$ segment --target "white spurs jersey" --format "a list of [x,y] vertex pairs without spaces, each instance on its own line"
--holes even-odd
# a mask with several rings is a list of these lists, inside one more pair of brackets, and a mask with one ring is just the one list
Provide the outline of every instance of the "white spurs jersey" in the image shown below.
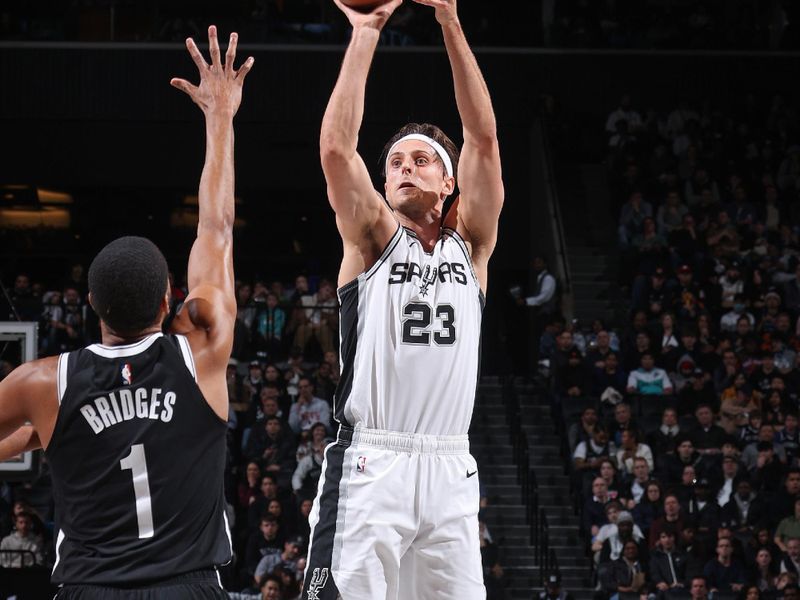
[[459,435],[467,433],[472,415],[479,365],[481,319],[484,299],[464,240],[453,229],[443,229],[432,253],[426,253],[414,232],[399,226],[377,263],[338,291],[341,308],[340,330],[342,373],[335,400],[335,416],[343,426],[437,435]]

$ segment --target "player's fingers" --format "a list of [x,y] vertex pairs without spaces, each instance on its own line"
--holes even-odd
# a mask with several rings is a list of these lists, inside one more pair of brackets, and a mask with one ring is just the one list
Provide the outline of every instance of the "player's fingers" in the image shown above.
[[225,68],[232,73],[234,72],[234,63],[235,59],[238,40],[238,34],[234,32],[230,34],[229,42],[225,56]]
[[186,42],[186,46],[189,52],[191,57],[201,73],[201,74],[205,72],[209,67],[202,56],[200,51],[192,38],[187,38]]
[[196,89],[196,87],[186,80],[179,78],[172,78],[170,81],[170,85],[186,93],[191,96],[193,96]]
[[247,58],[236,74],[236,79],[240,82],[242,82],[245,76],[248,74],[254,63],[254,59],[252,56]]
[[211,62],[212,66],[221,67],[220,53],[220,49],[217,34],[217,30],[215,26],[211,25],[208,30],[209,43]]

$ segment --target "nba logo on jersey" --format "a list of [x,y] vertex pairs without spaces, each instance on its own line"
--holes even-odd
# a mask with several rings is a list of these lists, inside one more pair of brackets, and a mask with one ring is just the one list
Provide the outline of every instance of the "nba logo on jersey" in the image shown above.
[[364,456],[359,456],[357,460],[357,472],[362,473],[366,472],[365,471],[366,465],[366,457]]
[[327,582],[328,574],[328,568],[315,568],[307,591],[307,600],[319,600],[319,595]]
[[132,372],[130,363],[125,363],[121,370],[121,374],[124,384],[131,385],[132,379]]

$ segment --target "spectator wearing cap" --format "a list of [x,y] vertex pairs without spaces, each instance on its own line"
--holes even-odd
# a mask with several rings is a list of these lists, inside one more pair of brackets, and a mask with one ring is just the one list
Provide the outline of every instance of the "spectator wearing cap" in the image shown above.
[[663,267],[658,266],[654,269],[650,276],[640,275],[634,281],[632,288],[632,310],[637,311],[642,311],[646,314],[646,318],[650,320],[660,315],[670,307],[672,299],[666,280],[666,273]]
[[723,508],[721,515],[723,521],[737,524],[737,533],[744,534],[752,531],[766,517],[766,504],[763,496],[753,491],[751,483],[746,476],[742,476],[736,483],[735,491]]
[[796,498],[794,504],[794,513],[790,516],[783,518],[779,523],[775,531],[774,540],[775,544],[779,547],[782,552],[786,552],[787,548],[786,544],[789,538],[796,538],[800,539],[800,498]]
[[737,560],[733,558],[733,544],[730,538],[719,538],[716,545],[716,558],[708,562],[703,571],[711,592],[736,593],[741,591],[745,582],[745,573],[743,565]]
[[711,406],[706,404],[700,404],[695,411],[695,417],[697,421],[697,425],[691,432],[691,436],[695,447],[699,453],[704,455],[709,454],[715,455],[721,453],[721,447],[727,437],[725,431],[720,427],[714,423],[714,414]]
[[755,326],[755,318],[752,313],[747,311],[747,301],[744,293],[739,292],[735,294],[730,310],[723,315],[720,320],[720,331],[723,333],[734,333],[736,330],[736,326],[740,318],[745,317],[750,322],[751,326]]
[[[601,527],[591,546],[594,552],[600,552],[605,542],[618,533],[618,524],[620,515],[621,515],[631,516],[632,529],[632,535],[637,541],[641,541],[643,537],[642,531],[634,522],[630,513],[623,510],[623,506],[621,502],[614,500],[607,503],[605,508],[606,516],[608,522]],[[612,560],[618,558],[622,546],[616,546],[612,548]]]
[[682,388],[678,395],[677,409],[680,415],[690,415],[694,414],[697,408],[702,405],[713,406],[719,401],[707,376],[705,371],[699,367],[694,367],[689,378],[689,383]]
[[260,362],[256,360],[249,362],[248,374],[244,379],[242,383],[245,392],[248,396],[250,405],[253,406],[258,405],[259,395],[264,384],[262,366]]
[[301,553],[305,545],[305,540],[298,536],[287,539],[284,543],[283,551],[279,554],[267,554],[259,562],[255,570],[254,579],[257,585],[260,584],[261,580],[264,576],[271,575],[279,565],[288,571],[298,574],[298,571],[302,572],[298,567],[298,563],[301,559]]
[[673,385],[668,375],[663,369],[656,367],[652,352],[645,351],[641,356],[640,361],[640,367],[629,374],[626,391],[630,394],[636,394],[646,396],[660,396],[671,395],[673,392]]
[[659,597],[663,597],[668,590],[678,590],[682,588],[685,580],[687,563],[687,554],[677,547],[675,531],[669,530],[663,530],[660,534],[656,547],[650,555],[649,569],[651,581],[654,591],[657,591]]
[[734,309],[737,296],[742,297],[744,290],[744,281],[741,275],[741,266],[739,262],[734,260],[730,262],[724,275],[719,278],[719,285],[721,289],[721,307],[730,310]]
[[556,573],[550,573],[547,577],[545,583],[545,587],[543,591],[539,592],[538,596],[538,600],[574,600],[572,594],[562,589],[561,584],[561,577]]
[[775,458],[774,443],[767,441],[761,441],[756,446],[758,453],[755,466],[750,471],[750,477],[756,490],[762,493],[771,493],[778,490],[783,473],[784,468],[780,461]]

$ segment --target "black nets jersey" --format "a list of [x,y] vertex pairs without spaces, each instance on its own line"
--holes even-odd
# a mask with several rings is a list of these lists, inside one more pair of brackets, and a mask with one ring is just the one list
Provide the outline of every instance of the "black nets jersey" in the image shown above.
[[93,345],[58,357],[59,414],[46,455],[51,468],[56,514],[56,558],[52,579],[54,583],[115,585],[122,586],[156,582],[189,571],[213,567],[230,561],[232,551],[223,493],[223,480],[226,452],[226,425],[208,404],[198,387],[191,350],[185,337],[158,333],[126,346]]

